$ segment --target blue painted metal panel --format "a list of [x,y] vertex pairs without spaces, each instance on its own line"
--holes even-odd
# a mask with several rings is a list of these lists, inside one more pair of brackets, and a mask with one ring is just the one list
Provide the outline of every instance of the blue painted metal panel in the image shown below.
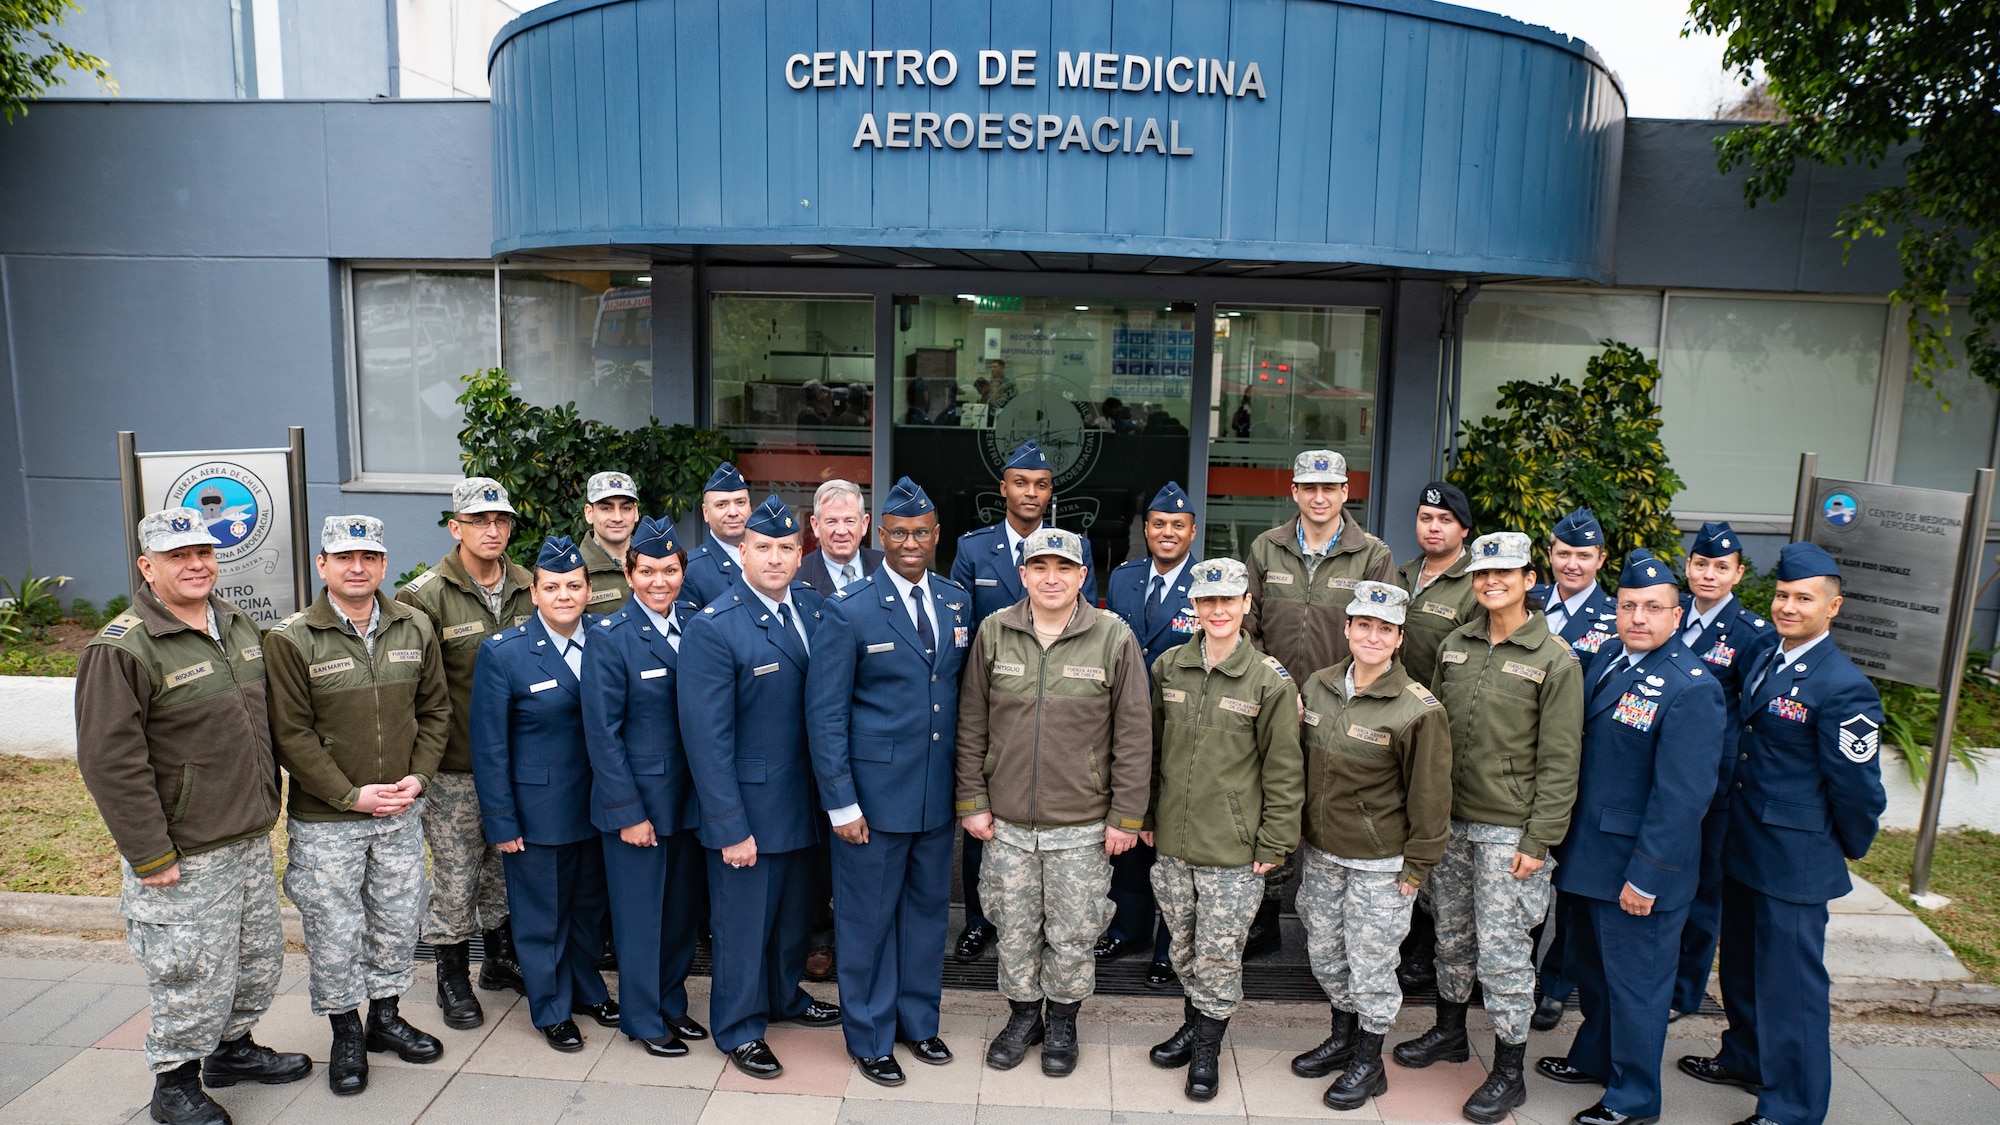
[[[840,245],[1351,262],[1445,270],[1608,279],[1625,113],[1622,92],[1586,45],[1537,27],[1425,0],[557,0],[509,24],[492,47],[495,251],[627,243]],[[1010,53],[1031,51],[1032,70],[1013,82]],[[981,51],[1000,52],[1004,76],[994,83]]]

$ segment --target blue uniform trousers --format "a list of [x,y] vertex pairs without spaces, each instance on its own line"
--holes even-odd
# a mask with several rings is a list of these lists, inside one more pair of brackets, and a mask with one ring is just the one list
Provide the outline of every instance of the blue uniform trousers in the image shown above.
[[706,849],[713,962],[710,1008],[711,1032],[718,1047],[725,1051],[764,1037],[769,1020],[789,1018],[802,1013],[812,998],[799,986],[807,954],[814,903],[816,848],[809,847],[781,853],[759,853],[753,866],[733,868],[723,861],[720,850]]
[[1728,1021],[1718,1059],[1725,1068],[1761,1083],[1757,1112],[1785,1125],[1822,1125],[1829,1108],[1831,1080],[1829,977],[1823,960],[1828,912],[1826,903],[1798,904],[1768,895],[1725,877],[1722,896],[1720,983]]
[[1570,916],[1579,901],[1571,894],[1558,890],[1554,894],[1550,912],[1542,926],[1537,926],[1536,941],[1542,928],[1547,928],[1549,941],[1541,963],[1538,982],[1542,996],[1560,1002],[1566,1001],[1577,986],[1574,975],[1568,971],[1567,962],[1572,955],[1569,949]]
[[1720,928],[1723,877],[1722,857],[1730,811],[1726,806],[1719,809],[1711,808],[1701,823],[1702,841],[1700,881],[1680,938],[1680,961],[1675,984],[1672,1006],[1675,1011],[1692,1014],[1698,1011],[1703,1000],[1715,958]]
[[657,847],[638,847],[624,843],[615,832],[601,834],[612,927],[618,954],[621,1030],[632,1038],[657,1038],[668,1034],[667,1020],[685,1018],[688,1006],[685,982],[694,958],[699,922],[706,917],[704,851],[692,830],[657,836]]
[[510,921],[535,1027],[547,1028],[571,1017],[573,1006],[600,1004],[610,995],[597,966],[603,946],[607,904],[602,848],[594,839],[559,845],[525,844],[523,851],[501,854],[510,907]]
[[1134,843],[1130,849],[1111,859],[1112,882],[1109,894],[1116,911],[1107,932],[1108,936],[1135,943],[1150,935],[1153,941],[1152,960],[1168,960],[1171,938],[1164,921],[1158,914],[1150,874],[1156,858],[1156,850],[1142,843]]
[[954,821],[927,832],[907,833],[871,829],[865,846],[835,839],[833,844],[834,926],[840,955],[837,966],[845,1041],[849,1053],[861,1059],[891,1055],[896,1040],[921,1041],[939,1034],[945,932],[948,920]]
[[1567,1055],[1570,1065],[1606,1081],[1603,1105],[1630,1116],[1658,1116],[1661,1112],[1660,1066],[1667,1035],[1669,1002],[1678,961],[1678,939],[1688,910],[1685,906],[1640,917],[1627,914],[1618,903],[1571,895],[1571,908],[1563,922],[1570,961],[1565,974],[1575,981],[1584,1020]]
[[964,905],[964,924],[969,927],[976,925],[983,926],[990,925],[983,912],[979,894],[980,871],[983,854],[983,842],[968,834],[962,833],[963,847],[961,862]]

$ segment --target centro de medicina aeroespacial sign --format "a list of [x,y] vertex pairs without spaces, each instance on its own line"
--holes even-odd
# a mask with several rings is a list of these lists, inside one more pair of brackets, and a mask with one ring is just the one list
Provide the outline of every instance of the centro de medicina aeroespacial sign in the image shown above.
[[[1195,155],[1193,145],[1183,142],[1178,118],[1144,117],[1101,115],[1087,121],[1083,115],[901,111],[861,114],[852,143],[853,149],[964,149],[1067,152],[1185,157]],[[1259,64],[1234,60],[1059,51],[1055,76],[1056,88],[1114,92],[1266,99],[1267,95]],[[872,49],[791,54],[782,65],[784,82],[793,90],[899,86],[948,88],[959,78],[959,58],[951,50]],[[977,86],[1035,87],[1038,83],[1036,50],[977,51]]]

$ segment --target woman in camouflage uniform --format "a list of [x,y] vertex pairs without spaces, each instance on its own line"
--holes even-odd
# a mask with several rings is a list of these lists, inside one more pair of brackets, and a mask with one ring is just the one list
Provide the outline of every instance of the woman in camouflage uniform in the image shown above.
[[1351,657],[1314,674],[1303,685],[1302,731],[1308,774],[1298,911],[1305,926],[1310,966],[1331,1001],[1331,1034],[1320,1046],[1293,1059],[1292,1069],[1302,1077],[1317,1078],[1346,1067],[1322,1098],[1331,1109],[1352,1110],[1388,1090],[1381,1045],[1402,1003],[1396,970],[1416,891],[1445,849],[1451,802],[1451,735],[1443,708],[1423,685],[1413,680],[1396,656],[1403,642],[1409,595],[1395,586],[1367,580],[1358,584],[1343,627]]

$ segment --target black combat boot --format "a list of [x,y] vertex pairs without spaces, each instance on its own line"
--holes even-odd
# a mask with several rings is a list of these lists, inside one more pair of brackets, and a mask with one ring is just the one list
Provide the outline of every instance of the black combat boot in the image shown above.
[[1396,1063],[1411,1068],[1423,1068],[1438,1062],[1464,1062],[1471,1056],[1465,1027],[1467,1003],[1455,1003],[1439,998],[1436,1003],[1437,1023],[1420,1037],[1398,1044],[1393,1053]]
[[1006,1070],[1014,1068],[1022,1062],[1029,1047],[1042,1042],[1045,1034],[1042,1000],[1032,1001],[1009,1001],[1011,1012],[1009,1022],[990,1044],[986,1056],[987,1064],[996,1069]]
[[1212,1100],[1218,1092],[1220,1081],[1219,1052],[1229,1021],[1196,1013],[1196,1030],[1184,1092],[1189,1099],[1200,1101]]
[[308,1055],[301,1053],[280,1053],[254,1042],[247,1032],[238,1039],[222,1042],[202,1063],[202,1079],[208,1087],[226,1088],[246,1080],[269,1085],[285,1084],[308,1077],[312,1070],[312,1063]]
[[150,1104],[150,1119],[163,1125],[231,1125],[231,1116],[205,1092],[202,1086],[200,1062],[191,1060],[171,1070],[155,1074],[155,1085]]
[[1495,1059],[1487,1080],[1474,1092],[1463,1106],[1462,1113],[1469,1120],[1487,1125],[1503,1120],[1513,1108],[1524,1104],[1526,1097],[1524,1074],[1525,1044],[1508,1044],[1497,1040]]
[[469,948],[467,943],[436,945],[437,1000],[445,1026],[455,1029],[477,1028],[483,1024],[483,1010],[473,990],[469,977]]
[[1294,1058],[1291,1064],[1292,1072],[1301,1077],[1311,1079],[1322,1078],[1348,1065],[1351,1055],[1358,1018],[1355,1013],[1342,1010],[1336,1006],[1331,1009],[1331,1033],[1319,1046]]
[[1353,1043],[1351,1062],[1323,1095],[1323,1103],[1331,1109],[1345,1111],[1359,1108],[1371,1097],[1379,1097],[1388,1090],[1386,1070],[1382,1056],[1383,1035],[1363,1030],[1358,1032]]
[[328,1085],[333,1094],[342,1096],[359,1094],[366,1089],[368,1082],[367,1038],[358,1012],[351,1011],[329,1016],[333,1034],[328,1064]]
[[1184,1001],[1184,1014],[1183,1023],[1169,1038],[1153,1047],[1149,1053],[1149,1059],[1155,1065],[1169,1070],[1188,1065],[1197,1031],[1198,1014],[1190,1001]]
[[1266,897],[1261,903],[1246,937],[1243,958],[1248,959],[1281,949],[1282,937],[1280,914],[1281,900],[1277,897]]
[[442,1055],[442,1045],[439,1040],[409,1024],[398,1014],[399,998],[394,996],[370,1001],[367,1023],[366,1046],[367,1051],[393,1052],[404,1062],[422,1064],[435,1061]]
[[504,923],[497,927],[483,931],[484,958],[478,980],[479,987],[488,991],[512,989],[526,996],[525,984],[509,925]]
[[1076,1067],[1078,1056],[1077,1018],[1082,1002],[1058,1003],[1051,1000],[1046,1005],[1046,1028],[1041,1055],[1042,1072],[1048,1077],[1062,1077],[1071,1074]]

